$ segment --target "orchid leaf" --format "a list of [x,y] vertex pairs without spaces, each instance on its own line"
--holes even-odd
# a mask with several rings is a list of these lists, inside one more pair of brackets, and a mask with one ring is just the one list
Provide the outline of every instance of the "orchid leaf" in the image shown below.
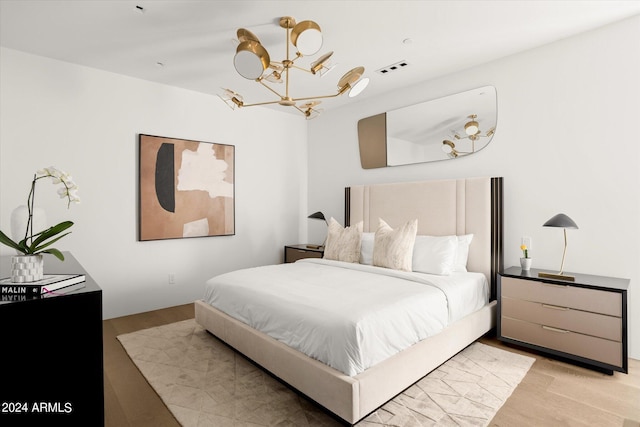
[[31,253],[29,247],[26,242],[27,242],[27,238],[25,238],[18,243],[18,245],[20,249],[17,249],[26,254],[30,254]]
[[48,247],[68,234],[72,233],[70,232],[67,233],[63,234],[52,240],[37,247],[31,247],[30,250],[32,250],[32,253],[44,252],[41,250]]
[[4,233],[0,230],[0,243],[1,243],[12,248],[17,250],[21,252],[24,252],[24,248],[23,248],[17,243],[11,239]]
[[60,250],[54,248],[50,248],[41,252],[46,253],[48,253],[53,255],[61,261],[64,261],[64,256]]
[[64,221],[60,223],[33,236],[33,237],[38,236],[38,238],[32,242],[30,249],[33,250],[41,243],[71,227],[74,223],[70,221]]

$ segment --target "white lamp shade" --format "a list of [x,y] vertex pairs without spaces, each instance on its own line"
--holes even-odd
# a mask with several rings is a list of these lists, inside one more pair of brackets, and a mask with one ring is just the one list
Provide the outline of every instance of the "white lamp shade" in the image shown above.
[[366,88],[369,83],[369,78],[365,77],[356,82],[350,90],[349,93],[349,97],[353,98],[357,96]]
[[234,58],[234,65],[238,73],[244,78],[254,80],[259,78],[263,74],[264,70],[262,63],[259,58],[254,54],[250,52],[245,51],[241,51],[236,54]]
[[478,123],[475,121],[470,121],[472,122],[468,122],[465,126],[465,131],[467,135],[474,135],[478,133],[479,127]]
[[308,21],[303,21],[297,24],[293,29],[291,38],[293,43],[302,55],[312,55],[318,52],[322,46],[323,40],[322,34],[320,28],[316,22],[306,20]]
[[330,64],[326,65],[325,63],[325,66],[320,69],[321,70],[316,73],[322,77],[323,77],[330,73],[336,66],[335,64]]
[[237,71],[242,77],[253,80],[258,79],[268,67],[270,63],[270,58],[268,53],[260,43],[249,40],[243,42],[238,45],[234,59],[234,65]]

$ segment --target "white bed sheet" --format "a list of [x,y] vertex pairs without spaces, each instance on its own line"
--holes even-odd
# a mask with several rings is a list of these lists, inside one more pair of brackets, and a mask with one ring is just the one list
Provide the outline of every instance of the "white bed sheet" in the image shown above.
[[437,276],[420,273],[404,272],[365,265],[318,259],[304,259],[295,263],[265,266],[240,270],[217,276],[207,281],[204,301],[242,322],[350,376],[356,375],[379,362],[420,341],[439,332],[449,324],[486,305],[490,299],[486,277],[479,273],[456,273],[450,276]]

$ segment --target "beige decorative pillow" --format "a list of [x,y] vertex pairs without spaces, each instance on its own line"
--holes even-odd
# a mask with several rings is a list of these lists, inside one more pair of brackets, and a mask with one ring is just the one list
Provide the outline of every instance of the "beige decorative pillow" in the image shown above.
[[355,226],[344,228],[332,217],[328,222],[328,234],[323,257],[327,259],[354,263],[358,263],[360,259],[361,241],[363,225],[362,221],[358,222]]
[[412,271],[412,262],[413,252],[417,231],[417,219],[412,220],[393,230],[384,220],[379,219],[379,225],[374,237],[373,260],[373,265],[377,266],[406,271]]

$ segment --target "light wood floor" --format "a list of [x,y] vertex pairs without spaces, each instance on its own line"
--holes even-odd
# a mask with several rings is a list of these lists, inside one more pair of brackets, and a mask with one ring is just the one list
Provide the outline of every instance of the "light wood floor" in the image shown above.
[[[640,360],[629,360],[629,375],[615,373],[613,377],[504,345],[495,339],[484,337],[481,342],[507,350],[535,357],[536,361],[524,379],[491,422],[491,426],[611,426],[640,427]],[[180,426],[128,357],[116,337],[121,334],[187,319],[195,317],[193,303],[165,309],[103,321],[104,334],[105,423],[106,427],[147,426]]]

